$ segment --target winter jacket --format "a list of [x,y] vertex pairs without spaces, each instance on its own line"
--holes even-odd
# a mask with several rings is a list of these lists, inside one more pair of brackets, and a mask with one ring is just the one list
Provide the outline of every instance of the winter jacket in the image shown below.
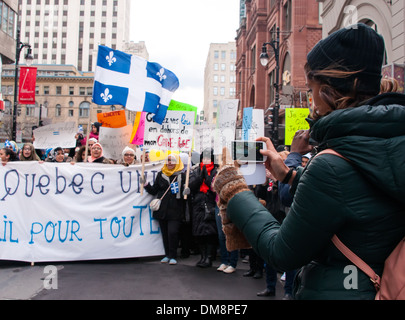
[[384,261],[405,234],[405,94],[383,94],[372,99],[366,104],[359,107],[335,111],[315,122],[311,128],[311,137],[318,142],[321,149],[332,148],[350,160],[350,162],[334,155],[326,154],[313,158],[305,168],[300,168],[293,184],[294,200],[288,215],[281,226],[257,201],[251,192],[243,192],[236,195],[228,202],[227,215],[243,232],[256,251],[277,270],[290,270],[301,268],[295,280],[294,293],[296,299],[374,299],[376,292],[372,283],[364,273],[358,269],[356,273],[346,266],[353,265],[332,243],[330,239],[336,233],[342,242],[373,268],[377,274],[382,275]]
[[[181,221],[184,219],[185,205],[185,201],[182,192],[184,191],[185,175],[184,173],[179,173],[176,181],[179,187],[178,193],[173,194],[171,190],[168,191],[161,201],[161,204],[159,210],[153,212],[153,218],[157,219],[170,220],[177,220]],[[160,199],[169,187],[169,186],[173,181],[176,176],[175,173],[169,177],[165,175],[160,171],[156,176],[153,186],[149,184],[145,186],[145,190],[152,195],[156,195]]]
[[211,185],[218,168],[214,168],[211,172],[211,179],[205,181],[209,189],[206,193],[200,191],[200,187],[203,181],[203,180],[200,168],[198,167],[193,170],[190,174],[189,186],[191,191],[192,203],[191,207],[192,207],[191,219],[192,223],[192,232],[193,236],[213,236],[217,235],[217,229],[215,215],[216,197],[216,193],[211,190]]

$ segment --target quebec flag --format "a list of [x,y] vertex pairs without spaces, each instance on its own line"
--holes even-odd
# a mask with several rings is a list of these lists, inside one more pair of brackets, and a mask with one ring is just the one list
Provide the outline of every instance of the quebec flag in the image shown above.
[[100,105],[121,105],[132,111],[141,111],[155,114],[153,120],[161,125],[164,119],[173,94],[179,88],[179,81],[176,75],[172,72],[164,68],[159,63],[151,63],[140,57],[109,48],[105,46],[99,46],[97,63],[93,91],[93,103]]

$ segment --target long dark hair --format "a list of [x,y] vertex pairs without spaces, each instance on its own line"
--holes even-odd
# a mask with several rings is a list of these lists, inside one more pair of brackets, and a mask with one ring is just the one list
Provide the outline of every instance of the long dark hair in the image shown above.
[[9,156],[9,160],[7,161],[17,161],[19,160],[17,154],[12,150],[8,148],[2,148],[3,151],[4,149],[5,154]]

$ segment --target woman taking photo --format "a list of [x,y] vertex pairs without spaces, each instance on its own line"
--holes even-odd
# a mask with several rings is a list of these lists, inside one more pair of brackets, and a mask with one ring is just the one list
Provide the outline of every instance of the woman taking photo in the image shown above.
[[158,219],[162,234],[165,253],[165,257],[160,261],[163,263],[168,263],[172,265],[177,264],[177,251],[179,239],[179,234],[181,223],[184,218],[185,206],[185,201],[182,195],[183,189],[184,191],[183,185],[185,181],[185,175],[182,171],[184,166],[178,154],[170,154],[166,159],[163,167],[156,177],[153,185],[147,184],[145,186],[145,190],[152,195],[156,195],[158,199],[161,199],[161,203],[159,209],[153,212],[153,218]]
[[267,151],[262,151],[267,157],[266,166],[278,180],[291,185],[291,191],[296,193],[289,213],[281,226],[256,199],[234,167],[225,165],[215,179],[215,188],[220,197],[221,214],[226,216],[241,230],[260,256],[277,270],[287,271],[301,268],[296,277],[294,287],[294,299],[375,299],[376,291],[371,279],[358,268],[352,284],[348,284],[346,267],[353,264],[335,246],[331,240],[334,235],[363,260],[380,276],[386,259],[405,234],[405,167],[404,163],[405,145],[405,95],[396,93],[380,93],[382,65],[385,51],[383,38],[371,28],[362,23],[337,31],[318,43],[308,55],[305,69],[308,87],[312,91],[314,100],[314,120],[311,124],[310,137],[319,143],[318,151],[331,148],[347,159],[331,154],[324,154],[313,157],[305,168],[290,169],[286,166],[268,138],[258,139],[267,143]]

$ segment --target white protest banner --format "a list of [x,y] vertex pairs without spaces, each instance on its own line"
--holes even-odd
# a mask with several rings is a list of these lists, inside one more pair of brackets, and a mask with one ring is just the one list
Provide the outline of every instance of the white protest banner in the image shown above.
[[238,99],[219,100],[217,124],[217,128],[215,136],[214,149],[214,154],[217,155],[222,154],[222,148],[227,147],[230,151],[230,142],[235,140],[235,133],[237,116],[239,101]]
[[[149,204],[153,197],[146,192],[142,197],[139,192],[140,166],[128,166],[81,163],[73,165],[66,163],[13,162],[0,167],[0,199],[1,207],[0,230],[0,259],[33,262],[68,261],[123,258],[163,255],[164,251],[159,225],[157,221],[153,219]],[[153,183],[157,174],[162,168],[162,163],[146,164],[145,171],[146,180]]]
[[165,119],[161,125],[153,121],[153,114],[147,114],[146,118],[144,136],[144,145],[145,149],[174,150],[183,152],[187,152],[191,150],[192,146],[193,128],[195,113],[188,111],[178,111],[168,110]]
[[132,132],[132,125],[127,125],[127,126],[119,128],[100,127],[99,137],[99,141],[103,148],[103,153],[104,157],[111,159],[117,160],[122,158],[122,152],[125,147],[129,144]]
[[76,147],[76,141],[75,136],[77,132],[77,127],[75,122],[62,122],[40,127],[34,130],[33,132],[35,139],[33,144],[34,144],[35,149],[43,149],[60,147],[65,148],[72,148]]

